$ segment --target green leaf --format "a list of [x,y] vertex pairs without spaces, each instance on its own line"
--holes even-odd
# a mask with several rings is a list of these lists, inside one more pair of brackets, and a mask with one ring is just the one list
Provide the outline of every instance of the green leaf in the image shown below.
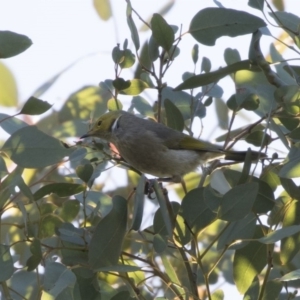
[[68,200],[64,202],[63,203],[62,208],[59,214],[59,215],[64,221],[68,222],[72,222],[76,217],[79,213],[80,209],[80,203],[79,201],[75,199],[76,200]]
[[[166,216],[165,212],[164,215],[162,212],[162,207],[158,208],[154,215],[153,225],[153,229],[155,234],[154,238],[155,248],[155,252],[156,250],[159,254],[160,253],[166,249],[167,245],[167,241],[169,234],[166,225],[165,216]],[[175,216],[178,212],[180,205],[176,202],[171,202],[170,204],[171,206],[172,214],[175,218]],[[164,209],[166,210],[167,214],[169,214],[169,210],[165,207]],[[170,227],[174,226],[173,225],[170,219]]]
[[110,80],[104,82],[100,82],[99,86],[86,86],[77,91],[69,96],[69,97],[59,112],[58,117],[61,122],[74,121],[74,119],[87,120],[91,118],[92,115],[97,117],[105,113],[107,109],[107,101],[112,98],[113,87]]
[[271,280],[267,282],[262,300],[279,299],[280,293],[282,289],[283,285],[281,282],[275,280]]
[[126,13],[127,19],[127,23],[129,27],[131,33],[131,37],[135,47],[136,51],[139,50],[140,46],[139,35],[135,24],[132,17],[132,8],[130,0],[128,0],[127,3],[127,8]]
[[0,112],[0,125],[2,128],[4,130],[11,135],[12,134],[22,128],[28,126],[28,124],[24,122],[17,118],[9,116],[10,115],[2,114]]
[[[253,236],[255,231],[256,225],[256,218],[254,214],[250,213],[244,218],[238,221],[232,222],[230,224],[226,229],[224,233],[221,236],[218,241],[217,248],[219,250],[221,250],[225,248],[225,246],[229,245],[233,242],[239,240],[247,239],[251,239]],[[238,249],[245,246],[245,243],[239,243],[230,247],[230,249]]]
[[123,106],[122,102],[120,100],[116,99],[112,99],[114,98],[110,99],[107,103],[107,108],[109,111],[122,110]]
[[117,265],[120,253],[121,253],[123,241],[126,233],[127,219],[127,201],[123,197],[119,196],[114,196],[113,201],[113,207],[111,211],[100,221],[96,227],[90,243],[89,256],[89,263],[91,267],[95,270],[102,267],[111,266]]
[[159,56],[159,46],[155,39],[154,40],[153,34],[150,38],[148,46],[148,53],[150,61],[152,62],[156,61]]
[[154,235],[153,240],[153,247],[156,253],[160,254],[164,252],[167,248],[168,245],[167,238],[165,235],[159,234],[158,233]]
[[120,94],[131,95],[138,95],[143,92],[146,88],[149,88],[148,84],[145,82],[139,79],[133,79],[128,81],[131,83],[129,87],[124,89],[120,91]]
[[22,167],[27,168],[41,168],[58,163],[66,156],[70,155],[73,151],[73,149],[67,148],[62,144],[62,142],[38,130],[36,126],[27,126],[17,131],[6,141],[1,150],[7,154],[15,163]]
[[298,270],[295,270],[286,274],[280,278],[279,278],[276,280],[283,281],[291,281],[300,279],[300,269],[296,269]]
[[232,73],[234,73],[240,70],[249,70],[253,69],[250,60],[244,60],[222,68],[216,71],[214,71],[207,73],[196,75],[188,79],[179,85],[173,90],[177,91],[187,89],[191,89],[207,85],[211,83],[217,82],[222,78]]
[[119,292],[113,296],[110,300],[132,300],[132,298],[129,292],[127,291],[123,291]]
[[97,13],[101,19],[105,21],[109,20],[112,15],[111,5],[110,4],[110,0],[93,0],[94,7]]
[[300,232],[300,225],[292,225],[294,226],[290,226],[274,231],[259,239],[257,240],[260,242],[266,244],[272,244],[282,239],[293,235],[299,232]]
[[180,213],[194,233],[195,234],[209,225],[216,220],[216,214],[208,207],[203,194],[205,188],[197,188],[188,192],[182,201]]
[[0,79],[1,77],[0,84],[0,91],[1,89],[0,98],[0,105],[6,107],[16,107],[18,103],[18,95],[17,84],[13,74],[11,72],[8,67],[6,67],[1,61],[0,63]]
[[133,96],[131,103],[132,107],[134,107],[138,112],[144,116],[151,117],[155,116],[154,115],[152,106],[151,106],[147,100],[140,96],[135,96],[134,98]]
[[182,132],[184,128],[184,120],[182,115],[180,111],[174,103],[168,99],[165,99],[164,101],[164,105],[166,114],[167,122],[167,126],[178,131]]
[[242,219],[250,213],[254,202],[257,196],[258,192],[259,185],[253,182],[239,185],[234,187],[230,190],[224,195],[219,208],[218,213],[218,218],[223,220],[230,221],[236,221]]
[[261,180],[254,180],[259,184],[259,188],[257,196],[252,208],[255,213],[260,214],[265,214],[271,210],[272,210],[275,204],[275,201],[274,194],[270,186],[265,182]]
[[59,197],[67,197],[83,192],[85,189],[84,185],[79,184],[67,183],[59,182],[61,183],[54,183],[46,185],[42,187],[34,193],[34,200],[38,200],[42,198],[47,195],[54,193],[55,194]]
[[124,49],[124,54],[122,62],[119,64],[122,69],[129,68],[135,63],[135,55],[130,51],[132,50],[127,49],[125,51]]
[[144,209],[144,205],[145,187],[146,179],[144,175],[142,175],[139,180],[138,184],[136,188],[135,193],[134,207],[132,221],[131,230],[136,230],[137,232],[140,228],[142,221],[143,213]]
[[38,115],[42,114],[48,110],[53,106],[48,103],[49,102],[43,101],[34,97],[30,97],[26,102],[23,107],[19,113],[20,114],[34,115]]
[[[280,257],[281,263],[285,265],[292,261],[298,252],[299,254],[300,240],[300,233],[295,233],[297,234],[291,235],[281,240],[280,249]],[[300,205],[299,200],[290,200],[288,204],[284,211],[284,216],[282,225],[284,229],[285,228],[294,225],[296,225],[300,223]],[[296,199],[300,196],[298,194]]]
[[240,11],[232,9],[218,8],[205,8],[197,13],[193,18],[190,24],[189,33],[199,42],[205,45],[211,46],[215,45],[217,39],[223,36],[228,36],[233,37],[247,34],[252,33],[259,28],[266,26],[266,23],[261,19],[244,11]]
[[57,296],[62,294],[61,293],[68,288],[71,288],[71,291],[74,287],[76,282],[76,277],[74,273],[69,269],[67,267],[60,263],[52,262],[47,262],[45,269],[43,288],[47,292],[49,299],[58,299]]
[[249,300],[258,299],[259,295],[260,285],[257,277],[255,277],[250,286],[247,290],[244,296],[243,300]]
[[7,58],[15,56],[23,52],[27,49],[32,45],[32,42],[27,36],[13,32],[9,31],[0,31],[0,58]]
[[112,83],[115,89],[120,91],[130,87],[131,84],[129,80],[124,80],[123,78],[119,77],[115,79]]
[[153,183],[153,188],[155,192],[160,208],[160,212],[163,219],[167,235],[170,239],[173,235],[174,223],[174,211],[171,204],[165,197],[163,193],[161,188],[158,183],[156,179]]
[[272,140],[271,139],[270,135],[262,131],[257,130],[257,131],[252,132],[246,136],[245,141],[248,143],[258,147],[264,147],[271,143]]
[[293,178],[300,177],[300,149],[292,146],[289,153],[282,166],[281,170],[280,170],[278,175],[281,177],[286,178]]
[[227,48],[226,48],[224,52],[224,59],[227,65],[230,65],[238,62],[241,61],[241,58],[239,53],[237,49]]
[[269,14],[279,26],[289,34],[294,40],[295,42],[295,37],[297,37],[296,33],[299,31],[300,18],[297,15],[283,11],[279,11],[275,12],[270,12]]
[[10,247],[6,245],[0,244],[0,270],[1,268],[0,277],[0,282],[3,282],[9,279],[10,279],[14,272],[13,260],[11,255],[10,252]]
[[30,251],[32,254],[31,258],[30,256],[26,263],[27,269],[28,272],[32,271],[37,268],[41,261],[43,256],[41,246],[40,240],[36,239],[34,239],[31,244],[30,247]]
[[[243,294],[247,291],[251,284],[254,278],[263,270],[266,265],[267,261],[266,257],[268,249],[266,245],[255,242],[250,242],[249,244],[242,248],[235,251],[233,262],[233,273],[234,281],[239,292]],[[254,237],[258,237],[262,236],[262,230],[260,226],[256,226],[256,231]]]
[[[197,63],[199,56],[199,46],[200,45],[196,44],[193,46],[192,53],[192,59],[195,65]],[[203,59],[204,61],[204,58]]]
[[205,71],[203,72],[207,73],[210,72],[211,68],[211,64],[210,60],[206,57],[203,57],[202,59],[201,68],[201,72]]
[[172,27],[169,25],[167,23],[162,16],[158,14],[154,14],[151,20],[151,28],[153,36],[159,46],[161,46],[164,50],[168,52],[173,44],[174,40],[174,33]]
[[63,223],[62,219],[57,216],[58,215],[53,214],[49,214],[47,215],[41,219],[39,226],[39,238],[41,239],[51,237],[55,234],[56,231]]
[[218,289],[218,290],[215,291],[211,296],[211,300],[223,300],[224,298],[224,294],[223,290]]
[[141,267],[128,265],[112,265],[114,266],[101,267],[96,270],[98,272],[133,272],[140,271],[141,269]]
[[88,183],[88,182],[93,174],[93,170],[94,172],[93,166],[89,163],[86,164],[77,166],[76,169],[76,173],[77,175],[83,182]]
[[263,11],[264,5],[264,0],[248,0],[248,5],[253,8],[258,9],[262,11]]

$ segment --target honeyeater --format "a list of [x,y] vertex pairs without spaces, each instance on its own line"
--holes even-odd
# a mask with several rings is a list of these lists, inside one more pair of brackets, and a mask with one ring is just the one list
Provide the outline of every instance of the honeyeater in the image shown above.
[[[114,145],[123,159],[134,168],[143,173],[150,174],[162,178],[170,178],[170,181],[179,182],[184,174],[188,173],[196,169],[200,165],[212,160],[222,158],[226,160],[244,162],[247,151],[238,151],[224,150],[220,147],[205,141],[200,140],[156,122],[152,120],[140,118],[131,113],[123,111],[111,111],[99,117],[95,122],[92,127],[81,139],[88,137],[97,137],[105,140]],[[266,156],[258,152],[251,152],[251,159],[254,161]]]

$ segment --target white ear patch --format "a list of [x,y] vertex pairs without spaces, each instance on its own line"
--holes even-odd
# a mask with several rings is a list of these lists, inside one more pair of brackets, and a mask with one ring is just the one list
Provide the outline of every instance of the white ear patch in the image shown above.
[[112,125],[111,130],[111,132],[115,132],[115,129],[116,131],[119,127],[119,124],[118,123],[121,116],[121,114],[114,122]]

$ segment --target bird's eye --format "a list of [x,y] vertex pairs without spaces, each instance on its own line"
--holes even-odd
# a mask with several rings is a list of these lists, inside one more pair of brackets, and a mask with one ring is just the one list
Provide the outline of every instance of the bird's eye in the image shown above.
[[102,121],[101,120],[100,121],[99,120],[97,124],[99,128],[100,125],[101,127]]

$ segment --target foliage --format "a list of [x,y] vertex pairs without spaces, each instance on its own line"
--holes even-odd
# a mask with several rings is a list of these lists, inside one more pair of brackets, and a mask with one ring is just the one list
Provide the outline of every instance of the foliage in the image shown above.
[[[219,7],[203,9],[195,14],[186,33],[176,25],[169,24],[164,14],[172,7],[166,7],[164,13],[155,13],[149,22],[143,20],[127,0],[126,16],[134,49],[128,49],[128,40],[112,49],[112,64],[116,77],[102,80],[99,86],[87,86],[79,89],[68,98],[60,111],[50,111],[52,105],[39,99],[60,76],[62,72],[43,84],[15,115],[0,114],[0,125],[10,136],[2,143],[0,161],[0,212],[1,216],[0,277],[2,299],[155,299],[223,299],[225,293],[220,289],[213,292],[211,285],[223,281],[235,284],[238,291],[247,299],[294,299],[300,280],[300,192],[295,180],[300,175],[299,66],[289,65],[271,45],[270,52],[272,63],[266,61],[260,49],[260,40],[268,21],[247,12]],[[206,109],[215,102],[219,119],[225,120],[226,132],[216,140],[224,142],[224,149],[229,149],[242,140],[269,156],[253,167],[248,157],[240,169],[220,168],[203,170],[199,184],[199,175],[189,174],[185,179],[188,192],[184,195],[181,187],[173,186],[180,200],[170,198],[165,188],[154,180],[149,201],[145,195],[146,178],[136,173],[120,158],[113,155],[108,146],[100,140],[72,143],[66,138],[84,135],[87,129],[84,123],[94,111],[96,117],[108,110],[123,109],[123,99],[131,99],[129,111],[153,118],[177,130],[184,130],[192,135],[194,121],[200,119],[207,122]],[[248,59],[242,61],[237,50],[226,48],[224,55],[227,66],[211,71],[210,58],[200,56],[198,43],[213,46],[218,39],[225,36],[235,37],[252,33]],[[168,86],[163,79],[180,53],[180,46],[186,34],[197,40],[191,58],[196,70],[200,63],[201,72],[186,72],[176,87]],[[250,1],[248,5],[268,14],[292,38],[293,46],[287,46],[299,56],[299,17],[284,11],[275,12],[267,1]],[[97,178],[113,164],[128,169],[128,186],[104,193]],[[30,38],[7,31],[0,33],[0,57],[7,58],[25,51],[31,44]],[[13,77],[8,70],[3,69],[9,89],[0,81],[0,105],[16,107]],[[237,88],[226,102],[221,101],[223,91],[217,81],[229,75]],[[141,228],[146,200],[156,204],[153,220],[147,228]],[[103,21],[111,17],[110,1],[95,1],[94,5]],[[149,30],[149,39],[142,44],[135,22],[138,16]],[[32,126],[20,119],[22,115],[40,115],[48,111],[48,115]],[[247,114],[252,121],[245,126],[233,129],[238,113]],[[270,156],[270,151],[276,141],[287,154]],[[131,68],[135,71],[135,78],[122,78],[122,70]],[[146,97],[149,89],[157,92],[157,101]],[[281,7],[278,0],[274,5]]]

